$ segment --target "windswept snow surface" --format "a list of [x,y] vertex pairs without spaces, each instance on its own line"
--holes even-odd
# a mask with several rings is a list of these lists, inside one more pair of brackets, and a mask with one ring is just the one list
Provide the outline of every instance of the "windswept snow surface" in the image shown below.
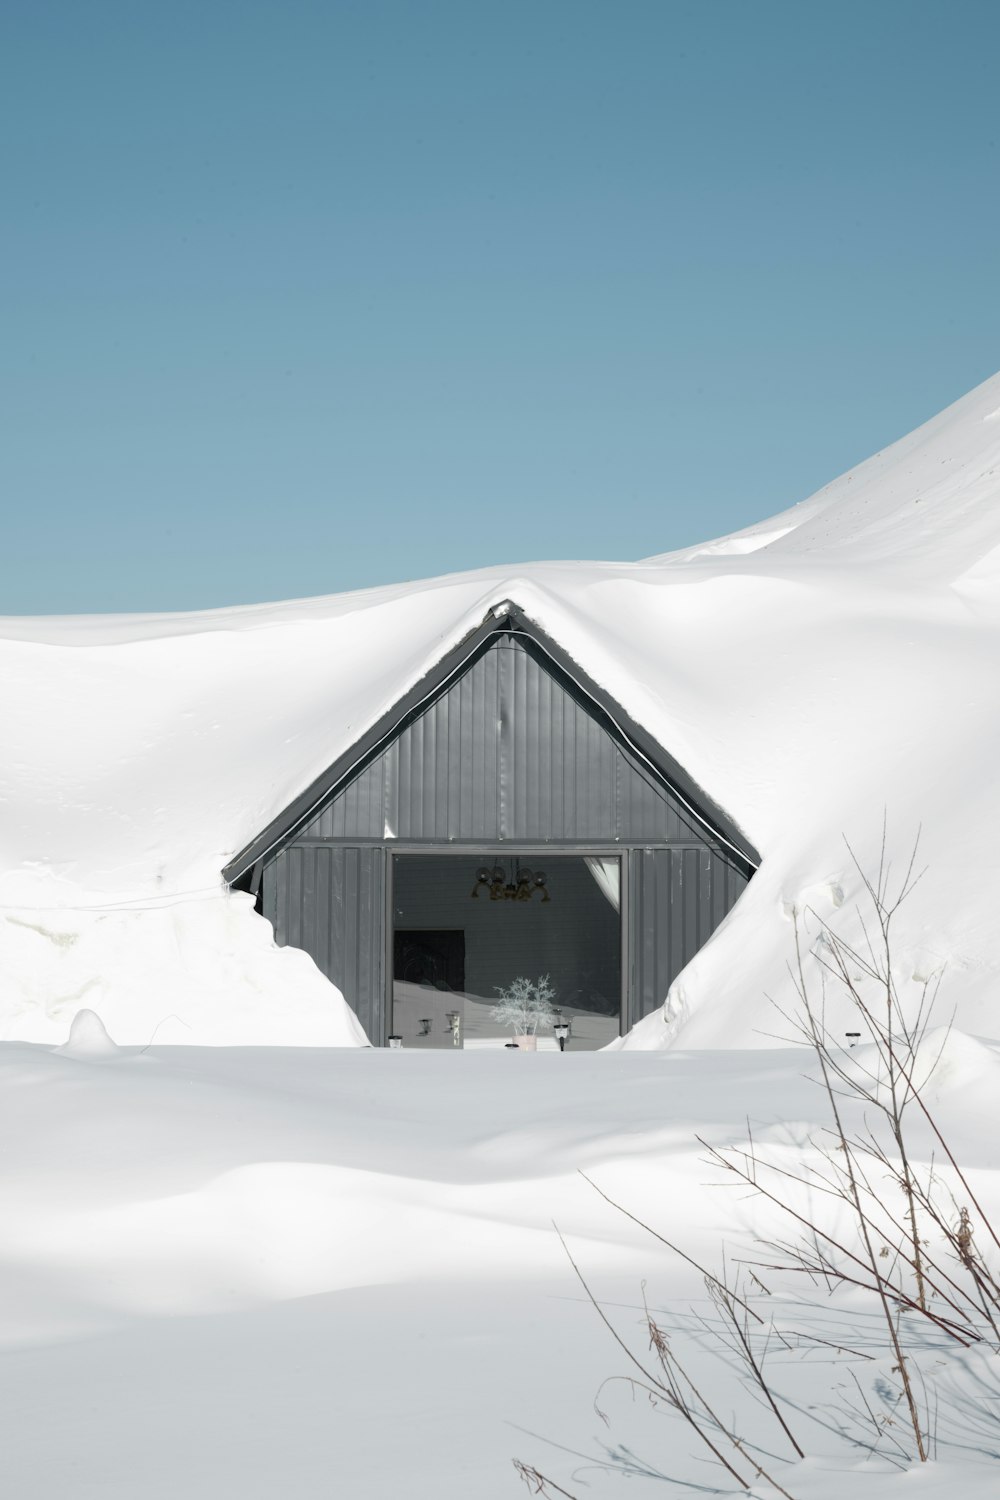
[[785,514],[726,540],[635,564],[565,563],[495,569],[315,600],[177,616],[11,619],[0,622],[0,798],[0,1027],[7,1038],[61,1041],[77,1008],[95,1009],[118,1042],[358,1044],[365,1040],[347,1008],[305,955],[277,949],[247,898],[223,891],[221,866],[500,600],[514,599],[658,738],[744,830],[763,855],[762,867],[722,930],[675,984],[664,1009],[627,1039],[627,1047],[765,1045],[775,1025],[768,997],[787,1005],[794,924],[853,923],[861,883],[844,843],[848,839],[865,871],[875,870],[885,814],[890,861],[901,873],[920,829],[919,863],[928,872],[900,915],[895,958],[901,980],[945,972],[946,1002],[969,1032],[997,1032],[1000,805],[994,773],[1000,706],[996,689],[1000,615],[1000,377],[995,377],[923,427]]
[[[517,1500],[514,1457],[536,1466],[579,1500],[674,1493],[674,1486],[626,1483],[629,1473],[666,1474],[704,1494],[736,1493],[677,1416],[655,1410],[621,1378],[637,1373],[589,1303],[553,1228],[553,1220],[606,1315],[639,1360],[648,1357],[643,1298],[709,1396],[740,1428],[793,1500],[992,1500],[996,1493],[1000,1359],[915,1330],[913,1363],[926,1381],[938,1455],[928,1471],[894,1467],[909,1446],[884,1330],[854,1295],[812,1288],[792,1307],[769,1271],[773,1296],[757,1304],[791,1336],[773,1346],[767,1370],[806,1458],[799,1462],[761,1404],[739,1392],[729,1357],[718,1358],[697,1319],[713,1317],[699,1273],[601,1198],[581,1175],[715,1272],[761,1250],[753,1236],[787,1235],[793,1226],[761,1201],[722,1184],[702,1145],[746,1147],[749,1120],[760,1155],[803,1170],[814,1164],[825,1104],[808,1055],[796,1049],[593,1054],[97,1047],[0,1043],[0,1378],[3,1394],[2,1493],[23,1500],[327,1500]],[[925,1091],[988,1212],[1000,1210],[1000,1180],[990,1121],[1000,1085],[998,1049],[953,1033]],[[926,1163],[931,1142],[916,1129],[912,1160]],[[885,1434],[874,1433],[861,1404],[867,1400]],[[760,1481],[751,1493],[770,1500],[778,1493]]]

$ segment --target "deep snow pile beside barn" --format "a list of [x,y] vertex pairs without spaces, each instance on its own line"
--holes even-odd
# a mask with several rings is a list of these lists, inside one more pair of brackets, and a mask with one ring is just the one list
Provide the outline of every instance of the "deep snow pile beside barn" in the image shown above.
[[945,966],[947,1000],[968,1032],[996,1033],[999,802],[991,773],[1000,715],[994,684],[1000,632],[1000,377],[995,377],[924,427],[785,514],[730,538],[639,564],[561,563],[491,570],[317,600],[189,615],[4,621],[0,626],[2,843],[0,847],[0,1020],[6,1037],[61,1041],[78,1007],[97,1009],[119,1041],[350,1043],[362,1040],[353,1017],[305,956],[276,948],[247,896],[227,893],[219,876],[224,864],[502,600],[512,599],[670,752],[759,848],[764,863],[727,921],[673,988],[665,1012],[640,1026],[628,1044],[750,1045],[775,1028],[766,996],[786,997],[795,917],[851,923],[861,884],[843,844],[849,838],[864,868],[874,868],[885,813],[893,862],[905,863],[919,827],[926,875],[900,915],[899,977],[921,979]]

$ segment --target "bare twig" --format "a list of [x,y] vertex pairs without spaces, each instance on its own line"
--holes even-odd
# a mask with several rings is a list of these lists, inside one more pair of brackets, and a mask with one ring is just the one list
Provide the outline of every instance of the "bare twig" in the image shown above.
[[538,1469],[525,1463],[518,1459],[514,1459],[513,1464],[519,1476],[528,1487],[531,1493],[545,1497],[553,1494],[565,1497],[565,1500],[575,1500],[574,1496],[550,1479],[540,1473]]

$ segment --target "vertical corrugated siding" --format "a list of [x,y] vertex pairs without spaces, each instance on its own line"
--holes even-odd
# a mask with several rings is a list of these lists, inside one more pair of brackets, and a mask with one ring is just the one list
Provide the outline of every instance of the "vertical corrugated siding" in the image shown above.
[[263,867],[264,911],[274,925],[276,943],[300,948],[311,956],[320,970],[339,988],[358,1015],[372,1041],[381,1042],[384,987],[382,941],[383,922],[384,852],[379,848],[330,844],[324,845],[289,846]]
[[617,835],[616,796],[617,786],[616,763],[623,756],[604,727],[570,696],[518,642],[510,638],[499,652],[500,669],[502,838],[522,840],[614,840]]
[[515,637],[502,637],[299,833],[299,838],[499,841],[680,841],[702,838],[704,830],[686,809],[619,747],[602,723],[574,698]]
[[604,722],[554,677],[539,654],[513,636],[500,636],[482,656],[355,778],[263,870],[263,906],[280,943],[303,948],[342,990],[376,1043],[383,1034],[384,892],[385,851],[356,841],[520,843],[641,844],[630,856],[631,1024],[661,1004],[673,979],[706,941],[735,903],[748,876],[710,846],[697,819],[614,739]]
[[393,805],[388,820],[391,836],[405,840],[494,839],[498,838],[498,671],[495,653],[489,651],[416,721],[404,729],[388,754],[397,756]]
[[631,852],[630,885],[633,1023],[661,1005],[673,980],[707,941],[735,903],[746,884],[747,876],[720,854],[708,848],[639,848]]
[[341,839],[364,838],[383,838],[385,825],[388,783],[391,769],[388,756],[381,756],[344,788],[341,792],[310,824],[303,832],[312,837]]
[[624,841],[651,840],[666,842],[700,839],[705,836],[706,829],[679,801],[666,792],[647,775],[634,766],[619,752],[616,766],[617,778],[616,793],[619,837]]

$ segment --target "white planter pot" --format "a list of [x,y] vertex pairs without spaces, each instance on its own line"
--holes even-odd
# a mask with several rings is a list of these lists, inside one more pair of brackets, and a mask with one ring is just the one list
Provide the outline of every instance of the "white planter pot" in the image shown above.
[[527,1051],[537,1051],[537,1037],[534,1035],[517,1035],[514,1039],[519,1049]]

